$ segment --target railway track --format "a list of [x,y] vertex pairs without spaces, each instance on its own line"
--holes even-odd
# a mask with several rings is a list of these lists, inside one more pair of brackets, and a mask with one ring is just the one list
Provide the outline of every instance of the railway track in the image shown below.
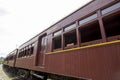
[[0,63],[0,80],[11,80],[5,73],[2,68],[2,65]]
[[[11,73],[11,72],[10,68],[9,70],[7,70],[3,68],[2,69],[2,65],[0,65],[0,80],[38,80],[38,79],[29,77],[30,78],[25,79],[25,77],[24,73],[16,74]],[[55,79],[46,79],[49,80],[57,80]],[[43,80],[41,79],[39,79],[39,80]]]

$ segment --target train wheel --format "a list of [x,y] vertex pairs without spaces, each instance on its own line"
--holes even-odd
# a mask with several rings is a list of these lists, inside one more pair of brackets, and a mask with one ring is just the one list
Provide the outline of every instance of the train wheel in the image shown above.
[[18,74],[18,77],[25,79],[23,80],[28,80],[28,79],[30,76],[30,72],[26,70],[22,70],[20,69],[17,74]]

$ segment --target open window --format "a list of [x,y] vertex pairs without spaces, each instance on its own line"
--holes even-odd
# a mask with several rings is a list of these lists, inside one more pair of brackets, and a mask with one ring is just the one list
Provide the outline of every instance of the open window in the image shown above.
[[23,51],[22,57],[25,57],[25,53],[26,55],[25,51],[25,47],[24,46]]
[[20,49],[18,57],[21,58],[23,53],[23,49]]
[[30,54],[31,56],[33,53],[34,47],[31,47]]
[[18,57],[19,59],[21,52],[21,48],[19,51]]
[[58,37],[54,37],[53,40],[53,49],[55,50],[56,49],[60,49],[62,47],[61,44],[61,36],[56,36]]
[[24,49],[23,47],[21,57],[25,56],[24,55]]
[[98,21],[95,21],[93,22],[80,27],[79,31],[81,36],[81,45],[88,45],[92,44],[99,43],[99,41],[102,37],[101,36],[100,27]]
[[30,57],[33,53],[34,49],[34,43],[32,43],[30,49],[30,55],[29,53]]
[[115,13],[105,17],[104,19],[103,17],[103,22],[106,34],[107,39],[109,40],[113,40],[120,39],[120,12],[116,13]]
[[53,51],[56,50],[58,50],[62,48],[62,37],[61,36],[62,30],[60,30],[54,33],[53,34]]
[[28,45],[27,54],[28,57],[30,54],[30,45]]
[[24,53],[24,57],[28,56],[27,55],[27,47],[25,47]]
[[76,30],[75,30],[68,32],[64,34],[64,43],[65,47],[72,47],[76,45],[77,43],[77,41]]
[[28,46],[26,46],[26,55],[27,57],[29,53],[28,50]]

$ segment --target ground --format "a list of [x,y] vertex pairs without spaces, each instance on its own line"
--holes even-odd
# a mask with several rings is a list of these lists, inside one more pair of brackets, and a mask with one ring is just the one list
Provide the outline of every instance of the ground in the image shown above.
[[0,65],[0,80],[11,80],[4,72],[2,68],[2,65]]

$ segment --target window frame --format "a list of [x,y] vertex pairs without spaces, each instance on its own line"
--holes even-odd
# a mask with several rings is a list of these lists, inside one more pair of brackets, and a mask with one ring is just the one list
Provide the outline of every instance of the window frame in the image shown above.
[[[102,19],[105,31],[106,35],[107,42],[108,41],[119,40],[120,39],[120,35],[107,36],[106,28],[105,27],[106,27],[105,24],[106,20],[108,20],[110,18],[115,17],[119,15],[120,15],[120,12],[118,11],[116,12],[111,12],[113,13],[110,12],[105,14],[105,17],[103,14]],[[109,13],[110,13],[110,14],[109,15]],[[114,15],[113,16],[113,14],[114,14]]]
[[85,46],[95,44],[101,43],[102,42],[102,38],[101,29],[100,29],[100,33],[101,37],[100,39],[90,41],[84,42],[82,42],[81,38],[82,39],[81,35],[80,28],[89,27],[87,26],[92,25],[97,22],[99,26],[99,29],[100,27],[100,24],[98,19],[95,19],[91,21],[90,22],[83,25],[82,26],[80,25],[78,29],[79,30],[80,40],[80,46]]
[[[63,33],[63,39],[64,41],[63,46],[64,44],[64,49],[74,48],[78,46],[78,44],[77,40],[78,42],[77,37],[77,33],[76,28],[75,28],[71,30]],[[70,34],[72,34],[74,31],[76,35],[76,44],[72,45],[74,44],[70,43],[70,46],[65,46],[65,35]]]
[[[62,35],[60,35],[52,37],[52,51],[55,51],[62,50],[62,39]],[[61,46],[60,44],[61,47],[59,48],[54,48],[54,39],[57,38],[60,37],[61,41]]]

